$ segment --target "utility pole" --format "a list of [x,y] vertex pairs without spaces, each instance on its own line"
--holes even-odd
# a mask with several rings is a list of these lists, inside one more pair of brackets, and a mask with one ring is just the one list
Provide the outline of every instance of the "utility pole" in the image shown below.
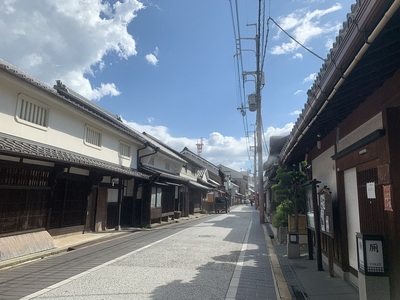
[[261,90],[262,76],[260,66],[260,47],[261,9],[261,0],[259,0],[259,7],[257,28],[256,39],[256,92],[257,110],[256,117],[257,143],[258,165],[258,198],[260,218],[260,224],[264,223],[264,213],[265,209],[264,206],[263,183],[263,170],[262,147],[262,130],[261,107]]
[[[257,175],[257,145],[256,132],[256,128],[255,126],[253,134],[254,136],[254,187],[257,192],[257,185],[258,181],[257,180],[258,176]],[[258,202],[256,202],[256,198],[255,200],[254,198],[255,206],[258,206]]]
[[201,137],[201,139],[200,143],[198,143],[196,144],[197,148],[197,155],[201,157],[202,155],[202,148],[204,144],[203,143],[203,137]]

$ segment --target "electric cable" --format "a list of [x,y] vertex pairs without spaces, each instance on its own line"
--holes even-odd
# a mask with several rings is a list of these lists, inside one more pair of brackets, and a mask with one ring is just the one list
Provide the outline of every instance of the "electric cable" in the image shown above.
[[306,47],[298,41],[282,28],[273,18],[269,17],[270,20],[283,32],[290,38],[300,46],[318,58],[323,61],[326,61],[323,58],[311,50]]

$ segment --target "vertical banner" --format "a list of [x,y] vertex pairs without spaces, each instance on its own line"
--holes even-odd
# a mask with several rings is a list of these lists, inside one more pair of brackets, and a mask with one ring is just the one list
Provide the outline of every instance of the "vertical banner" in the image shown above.
[[391,185],[383,185],[383,190],[384,206],[384,210],[387,211],[393,211],[392,206],[391,188]]

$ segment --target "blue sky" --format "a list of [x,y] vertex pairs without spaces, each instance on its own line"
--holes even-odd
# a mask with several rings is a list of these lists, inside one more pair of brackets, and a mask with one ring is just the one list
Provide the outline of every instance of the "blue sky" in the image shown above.
[[[235,58],[238,28],[241,36],[243,71],[250,72],[255,70],[255,26],[249,25],[257,23],[258,0],[145,0],[141,1],[59,0],[9,0],[0,2],[0,57],[40,81],[52,86],[58,78],[70,88],[115,114],[140,132],[146,131],[178,151],[186,147],[197,153],[196,144],[203,138],[203,157],[217,165],[221,164],[237,170],[253,170],[252,151],[255,113],[247,110],[244,118],[238,109],[249,94],[254,92],[254,82],[247,80],[243,90],[239,84],[240,76]],[[264,63],[265,85],[262,91],[262,112],[264,135],[267,144],[271,135],[288,135],[307,99],[306,94],[323,62],[296,43],[270,21],[265,29],[264,39],[267,43]],[[265,0],[265,18],[271,18],[300,43],[324,59],[355,1],[295,0]],[[264,151],[264,161],[268,154]]]

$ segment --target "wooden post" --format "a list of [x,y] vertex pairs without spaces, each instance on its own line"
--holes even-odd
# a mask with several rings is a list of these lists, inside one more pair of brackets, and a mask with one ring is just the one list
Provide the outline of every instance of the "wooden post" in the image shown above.
[[312,233],[313,231],[309,228],[307,228],[308,247],[308,252],[309,260],[313,260],[313,238]]
[[329,273],[330,277],[334,277],[334,268],[333,264],[334,256],[333,242],[333,238],[330,236],[328,236],[328,259]]
[[320,217],[320,213],[317,196],[316,189],[313,189],[313,193],[312,198],[313,196],[314,216],[315,231],[316,239],[317,265],[318,271],[323,271],[322,257],[321,242],[321,232]]

